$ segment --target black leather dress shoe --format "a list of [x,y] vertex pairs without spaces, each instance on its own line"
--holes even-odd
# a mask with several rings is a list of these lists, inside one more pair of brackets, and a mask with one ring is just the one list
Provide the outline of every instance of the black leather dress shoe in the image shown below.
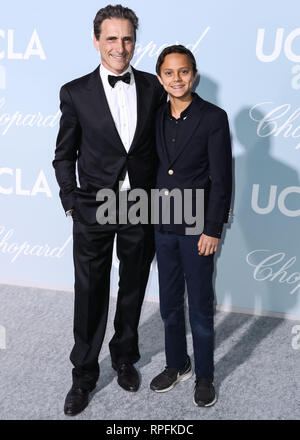
[[127,391],[129,391],[134,392],[138,390],[140,383],[140,381],[139,376],[137,371],[133,365],[128,363],[123,363],[125,364],[118,365],[116,368],[118,376],[118,383],[121,387]]
[[64,408],[64,414],[70,416],[74,416],[78,414],[84,410],[88,405],[89,401],[89,391],[85,389],[83,389],[75,385],[73,385],[66,397]]

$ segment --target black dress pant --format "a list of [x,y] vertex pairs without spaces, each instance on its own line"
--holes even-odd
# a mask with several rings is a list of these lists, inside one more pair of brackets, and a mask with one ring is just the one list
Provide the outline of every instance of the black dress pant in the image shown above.
[[114,239],[116,234],[116,247],[119,260],[119,286],[114,325],[115,332],[109,344],[113,368],[124,362],[134,363],[138,361],[140,357],[138,345],[138,327],[141,309],[149,274],[150,267],[154,254],[154,233],[151,225],[133,225],[129,224],[105,225],[87,225],[78,220],[74,214],[73,221],[73,252],[75,275],[74,339],[75,343],[70,356],[71,361],[74,366],[72,373],[74,383],[86,389],[93,389],[99,376],[99,369],[98,358],[106,330],[109,303],[110,285],[110,277]]

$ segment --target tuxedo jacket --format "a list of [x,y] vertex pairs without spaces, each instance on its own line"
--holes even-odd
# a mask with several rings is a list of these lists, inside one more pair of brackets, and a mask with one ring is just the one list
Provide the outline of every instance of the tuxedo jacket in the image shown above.
[[[132,143],[128,152],[126,150],[117,131],[105,94],[98,66],[93,72],[63,85],[60,91],[61,113],[60,125],[53,164],[60,189],[60,198],[65,211],[75,209],[77,217],[87,224],[96,224],[96,210],[100,203],[96,201],[96,194],[99,189],[109,188],[117,192],[119,188],[119,181],[124,180],[127,170],[132,189],[139,188],[150,190],[155,184],[157,165],[157,158],[155,150],[155,114],[157,109],[166,99],[166,94],[154,75],[132,68],[135,80],[137,96],[137,122],[136,129]],[[78,172],[79,186],[76,177],[76,163]]]
[[[217,236],[221,234],[215,234],[216,228],[222,231],[223,224],[228,222],[230,208],[232,187],[232,159],[230,134],[227,115],[225,111],[217,106],[204,100],[195,93],[192,105],[184,124],[184,132],[182,131],[176,142],[176,152],[170,162],[165,142],[164,127],[164,122],[168,104],[161,105],[156,117],[156,145],[159,161],[156,187],[160,190],[165,189],[171,191],[176,188],[181,190],[192,189],[191,209],[194,216],[196,213],[195,204],[197,195],[196,189],[204,189],[204,207],[203,211],[204,225],[204,234]],[[165,228],[179,234],[185,234],[185,229],[192,226],[184,222],[184,214],[182,214],[183,221],[179,224],[173,224],[174,216],[172,211],[170,217],[172,226]],[[156,229],[162,230],[161,217]]]

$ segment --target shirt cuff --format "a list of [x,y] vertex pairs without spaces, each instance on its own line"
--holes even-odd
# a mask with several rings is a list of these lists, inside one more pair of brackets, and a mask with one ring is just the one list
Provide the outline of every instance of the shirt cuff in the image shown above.
[[223,227],[223,223],[219,223],[208,221],[206,221],[203,232],[204,234],[212,237],[219,238],[221,237]]

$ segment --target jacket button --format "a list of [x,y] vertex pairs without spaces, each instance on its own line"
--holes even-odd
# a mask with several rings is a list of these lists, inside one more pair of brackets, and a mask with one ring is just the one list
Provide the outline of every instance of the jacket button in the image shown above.
[[169,191],[167,189],[164,193],[166,196],[169,195]]
[[169,175],[173,175],[174,173],[174,172],[171,168],[168,172]]

